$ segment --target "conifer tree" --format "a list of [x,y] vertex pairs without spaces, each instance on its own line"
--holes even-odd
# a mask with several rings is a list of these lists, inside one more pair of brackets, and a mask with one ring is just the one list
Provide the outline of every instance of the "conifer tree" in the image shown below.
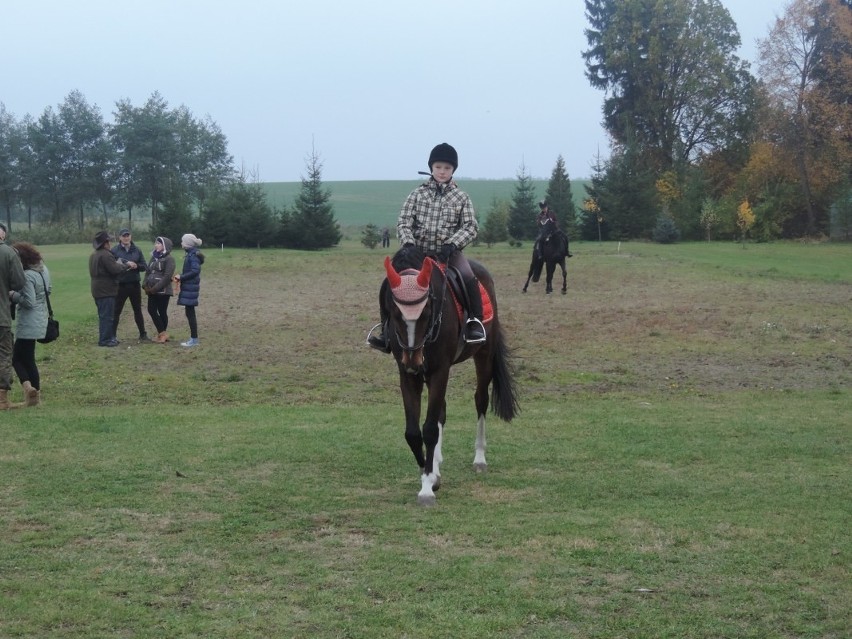
[[538,210],[535,199],[535,187],[531,177],[527,174],[525,166],[521,165],[517,177],[518,181],[512,199],[507,227],[509,235],[516,240],[534,239],[537,233],[536,220]]
[[570,238],[577,238],[576,210],[574,205],[570,179],[566,169],[563,157],[559,155],[549,181],[545,198],[548,203],[550,210],[556,214],[559,225]]
[[339,226],[334,216],[330,190],[323,187],[322,180],[322,164],[316,151],[312,150],[311,154],[307,159],[306,165],[308,177],[301,180],[301,190],[295,201],[292,213],[283,219],[285,226],[283,234],[285,246],[289,248],[312,249],[328,248],[338,244],[342,236]]

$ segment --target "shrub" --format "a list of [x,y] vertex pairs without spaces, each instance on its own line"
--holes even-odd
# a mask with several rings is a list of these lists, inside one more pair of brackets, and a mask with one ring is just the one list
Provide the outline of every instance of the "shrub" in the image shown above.
[[674,243],[680,239],[680,232],[672,219],[666,216],[660,216],[652,233],[652,239],[656,242],[663,244]]

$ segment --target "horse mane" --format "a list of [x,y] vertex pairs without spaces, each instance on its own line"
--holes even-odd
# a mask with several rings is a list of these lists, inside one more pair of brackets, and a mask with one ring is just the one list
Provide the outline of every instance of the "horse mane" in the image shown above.
[[419,270],[422,268],[425,257],[423,251],[414,245],[407,245],[400,248],[393,256],[391,262],[395,270],[399,272],[405,269],[412,269]]

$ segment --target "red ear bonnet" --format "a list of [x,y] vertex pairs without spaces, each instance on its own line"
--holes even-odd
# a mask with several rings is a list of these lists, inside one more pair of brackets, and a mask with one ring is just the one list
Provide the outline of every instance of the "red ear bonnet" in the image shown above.
[[426,258],[420,271],[417,280],[417,285],[423,288],[428,288],[431,278],[433,264],[433,260],[430,258]]
[[399,274],[397,273],[392,265],[390,256],[386,256],[385,262],[384,263],[389,283],[392,289],[397,288],[401,282]]
[[421,270],[407,269],[398,274],[391,263],[390,258],[386,258],[385,265],[388,281],[394,301],[406,321],[418,320],[428,300],[433,263],[431,259],[425,260]]

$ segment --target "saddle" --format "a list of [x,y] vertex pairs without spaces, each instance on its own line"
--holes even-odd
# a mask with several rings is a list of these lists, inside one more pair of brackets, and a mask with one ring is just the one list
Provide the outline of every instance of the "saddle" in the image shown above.
[[[466,320],[467,312],[470,306],[467,296],[467,292],[460,273],[458,270],[443,263],[438,263],[439,267],[446,277],[456,307],[458,319],[462,323]],[[481,282],[477,282],[482,302],[483,313],[482,324],[487,324],[493,320],[493,307],[491,298],[487,290]]]

